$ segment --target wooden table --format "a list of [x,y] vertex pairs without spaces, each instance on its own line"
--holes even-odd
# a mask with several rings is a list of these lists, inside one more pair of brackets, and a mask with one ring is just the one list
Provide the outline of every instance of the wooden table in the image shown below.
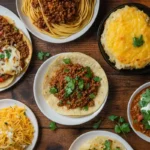
[[[88,131],[93,131],[92,127],[94,123],[102,119],[102,123],[99,130],[105,130],[114,132],[113,128],[114,124],[108,120],[108,116],[112,114],[119,115],[127,119],[127,107],[128,101],[130,97],[134,90],[144,83],[150,81],[150,75],[136,75],[132,76],[122,75],[118,72],[111,68],[104,60],[99,51],[97,43],[97,30],[100,22],[104,16],[109,10],[118,5],[123,3],[132,2],[138,2],[150,6],[150,0],[101,0],[101,4],[99,14],[94,24],[87,34],[82,37],[76,41],[65,44],[53,44],[45,42],[37,38],[31,34],[32,39],[33,43],[33,55],[31,63],[29,68],[27,72],[23,78],[14,86],[10,89],[4,92],[0,93],[0,99],[8,98],[12,98],[20,101],[26,104],[32,109],[36,116],[38,120],[40,130],[39,137],[35,150],[68,150],[72,142],[79,136],[84,133]],[[104,108],[100,114],[96,118],[89,122],[82,125],[76,126],[66,126],[58,125],[58,130],[52,132],[49,128],[50,121],[41,113],[36,104],[34,99],[33,92],[33,83],[35,75],[39,67],[43,62],[37,59],[37,51],[49,51],[53,55],[63,52],[72,52],[76,51],[78,52],[82,52],[91,56],[97,60],[105,70],[108,77],[110,89],[109,94],[108,100]],[[136,150],[150,150],[150,144],[146,142],[141,139],[132,131],[132,132],[122,137]],[[11,10],[16,14],[15,0],[0,0],[0,5],[4,6]]]

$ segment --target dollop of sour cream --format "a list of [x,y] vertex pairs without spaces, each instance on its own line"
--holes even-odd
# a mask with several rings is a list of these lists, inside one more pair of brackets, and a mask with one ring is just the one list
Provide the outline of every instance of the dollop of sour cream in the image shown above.
[[4,46],[0,52],[0,55],[3,55],[4,58],[2,59],[0,59],[0,74],[7,74],[14,75],[20,73],[22,71],[22,67],[20,65],[20,53],[15,47],[11,46],[5,46],[5,48]]
[[[141,108],[141,111],[146,111],[148,113],[149,110],[150,112],[150,103],[146,106]],[[149,126],[150,125],[150,121],[148,121]],[[142,100],[142,99],[141,98],[141,100]]]

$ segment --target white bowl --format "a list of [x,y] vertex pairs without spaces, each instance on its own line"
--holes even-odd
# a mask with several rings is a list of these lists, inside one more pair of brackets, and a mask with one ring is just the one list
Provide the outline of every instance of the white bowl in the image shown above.
[[80,37],[88,31],[93,24],[97,16],[99,10],[100,4],[100,0],[96,0],[96,2],[93,16],[89,24],[88,24],[80,31],[64,39],[57,39],[49,36],[38,31],[33,25],[30,21],[28,17],[27,17],[22,13],[21,8],[23,0],[16,0],[16,6],[18,14],[22,21],[23,21],[30,32],[37,37],[42,40],[53,43],[66,43],[74,40]]
[[79,150],[81,146],[82,145],[89,140],[90,140],[98,136],[107,136],[113,139],[115,139],[121,143],[123,144],[126,149],[127,150],[133,150],[132,148],[123,138],[116,134],[111,132],[105,131],[90,131],[92,132],[88,132],[84,134],[83,134],[76,139],[72,144],[69,149],[70,150]]
[[130,113],[131,104],[133,100],[138,93],[144,89],[148,87],[150,87],[150,82],[148,82],[142,85],[134,92],[130,98],[129,102],[128,103],[127,114],[130,125],[135,133],[141,138],[146,141],[149,142],[150,142],[150,137],[149,137],[142,133],[134,129],[133,125],[133,121],[131,116]]
[[33,90],[34,96],[36,103],[41,111],[46,117],[55,122],[64,125],[77,125],[82,124],[92,119],[98,115],[103,108],[107,100],[108,92],[103,103],[97,111],[90,115],[81,117],[79,118],[75,118],[58,114],[58,113],[49,106],[46,102],[42,94],[42,85],[45,74],[46,73],[49,66],[53,61],[57,57],[62,54],[58,54],[50,58],[42,64],[38,71],[37,72],[35,77],[34,82]]

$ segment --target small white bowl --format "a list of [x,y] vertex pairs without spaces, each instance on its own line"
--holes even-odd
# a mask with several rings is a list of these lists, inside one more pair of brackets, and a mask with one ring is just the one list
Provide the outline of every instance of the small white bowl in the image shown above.
[[93,24],[96,19],[98,12],[99,12],[100,0],[96,0],[96,2],[93,16],[90,22],[80,31],[66,38],[62,39],[57,39],[49,36],[38,31],[33,25],[30,21],[28,17],[24,15],[21,9],[23,1],[24,0],[16,0],[16,5],[17,11],[19,16],[26,26],[31,33],[40,39],[44,41],[50,42],[53,43],[66,43],[74,40],[80,37],[88,31]]
[[133,121],[130,113],[131,104],[133,100],[138,93],[144,89],[148,87],[150,87],[150,82],[148,82],[142,85],[134,92],[130,98],[129,102],[128,103],[127,113],[128,119],[129,122],[131,127],[133,130],[139,137],[148,142],[150,142],[150,137],[149,137],[142,133],[134,129],[133,125]]

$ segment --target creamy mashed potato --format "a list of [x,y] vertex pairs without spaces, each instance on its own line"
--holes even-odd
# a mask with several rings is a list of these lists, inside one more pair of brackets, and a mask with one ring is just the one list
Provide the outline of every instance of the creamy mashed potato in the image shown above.
[[[103,46],[105,51],[108,55],[110,59],[110,61],[115,63],[116,67],[119,69],[140,69],[150,64],[150,20],[149,16],[142,11],[134,7],[125,6],[125,7],[116,11],[112,13],[106,21],[105,26],[103,33],[101,37],[101,42]],[[142,39],[139,38],[142,36]],[[136,41],[134,41],[135,39],[136,37]]]

